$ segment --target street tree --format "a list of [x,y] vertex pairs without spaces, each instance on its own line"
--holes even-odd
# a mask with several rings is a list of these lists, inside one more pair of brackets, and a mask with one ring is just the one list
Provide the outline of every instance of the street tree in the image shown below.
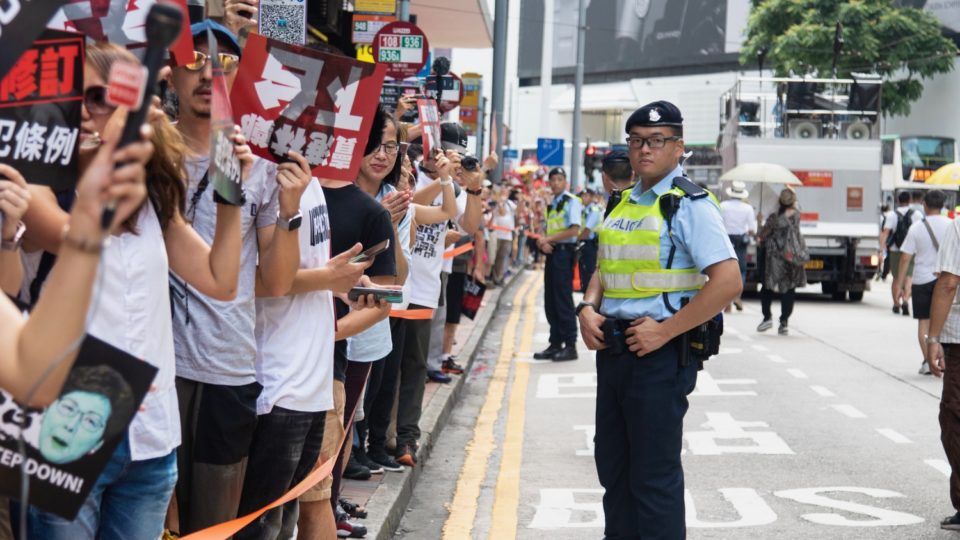
[[873,74],[883,78],[882,108],[885,115],[908,115],[912,102],[920,98],[923,90],[923,80],[952,71],[958,50],[953,41],[943,36],[938,19],[920,9],[898,5],[897,0],[752,0],[752,9],[748,21],[747,38],[740,55],[740,64],[755,66],[762,54],[765,66],[769,66],[777,76],[809,76],[829,78],[834,74],[835,28],[838,21],[842,26],[843,44],[836,58],[836,76],[840,78],[855,78],[857,74]]

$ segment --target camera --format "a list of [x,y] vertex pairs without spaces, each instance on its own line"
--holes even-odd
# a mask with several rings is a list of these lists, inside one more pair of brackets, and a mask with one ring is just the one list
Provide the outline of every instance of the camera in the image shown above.
[[478,169],[480,163],[478,158],[473,156],[461,153],[461,167],[465,170],[470,171],[474,171]]

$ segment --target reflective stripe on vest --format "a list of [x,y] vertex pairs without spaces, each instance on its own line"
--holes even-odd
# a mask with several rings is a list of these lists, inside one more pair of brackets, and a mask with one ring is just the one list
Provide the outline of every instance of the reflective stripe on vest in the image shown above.
[[[636,204],[630,201],[631,190],[626,190],[615,208],[611,211],[598,231],[599,242],[598,263],[600,278],[604,288],[604,296],[614,298],[643,298],[655,296],[665,292],[676,292],[698,290],[702,288],[706,280],[696,267],[665,269],[660,266],[661,229],[666,225],[660,210],[660,198],[653,204],[648,206]],[[684,192],[676,187],[664,193],[684,197]]]

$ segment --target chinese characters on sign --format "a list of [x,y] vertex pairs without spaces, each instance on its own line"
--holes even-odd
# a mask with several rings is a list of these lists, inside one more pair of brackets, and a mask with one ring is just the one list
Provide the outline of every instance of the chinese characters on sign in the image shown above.
[[423,133],[422,138],[425,156],[432,156],[435,150],[442,150],[441,143],[440,118],[438,107],[433,99],[417,99],[417,104]]
[[384,68],[340,56],[332,55],[268,39],[253,33],[248,39],[243,58],[230,97],[233,104],[234,120],[241,128],[254,154],[277,162],[285,161],[290,150],[301,153],[311,165],[314,176],[338,180],[355,181],[384,79]]
[[84,39],[82,35],[47,30],[20,58],[0,83],[0,158],[21,172],[28,182],[48,185],[55,191],[72,188],[76,182],[76,162],[83,89]]
[[0,78],[4,77],[15,64],[23,53],[43,31],[45,25],[52,15],[64,4],[66,0],[47,0],[40,2],[25,3],[18,0],[8,0],[0,3]]
[[243,194],[240,162],[235,153],[232,138],[234,125],[223,68],[219,61],[216,39],[212,31],[207,30],[208,48],[213,64],[212,99],[211,108],[211,180],[215,193],[230,204],[239,205],[243,203]]

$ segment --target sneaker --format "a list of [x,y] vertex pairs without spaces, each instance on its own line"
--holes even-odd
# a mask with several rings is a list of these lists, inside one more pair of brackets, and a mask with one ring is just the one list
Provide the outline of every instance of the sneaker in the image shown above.
[[548,359],[552,359],[554,355],[562,350],[562,347],[559,345],[551,343],[548,348],[540,352],[534,354],[534,359],[543,360]]
[[575,344],[566,344],[563,348],[558,351],[550,360],[557,361],[564,361],[577,360],[578,356]]
[[382,468],[384,471],[397,472],[401,472],[404,470],[403,466],[398,463],[382,449],[377,450],[375,449],[369,449],[367,456],[368,460]]
[[357,519],[364,519],[368,517],[367,511],[360,505],[352,502],[344,498],[340,498],[338,501],[339,508],[345,512],[349,517]]
[[435,382],[444,384],[452,382],[452,378],[441,370],[428,370],[427,375],[429,380]]
[[352,454],[356,458],[357,462],[368,469],[371,474],[383,474],[384,470],[382,466],[371,460],[363,450],[358,447],[354,446]]
[[345,513],[337,515],[337,536],[340,538],[364,538],[367,533],[366,527],[362,525],[353,523],[349,521],[349,516]]
[[407,467],[414,467],[416,463],[416,459],[415,452],[412,445],[403,444],[398,447],[396,455],[396,462]]
[[778,334],[782,336],[785,336],[789,334],[788,325],[786,322],[780,322],[778,329]]
[[894,305],[892,308],[892,312],[895,314],[900,314],[900,306],[898,305]]
[[362,465],[357,461],[355,456],[352,454],[343,473],[343,478],[355,480],[366,480],[370,479],[372,473],[368,468]]
[[931,375],[932,373],[929,365],[926,361],[922,361],[921,365],[918,371],[918,374],[923,375]]
[[901,307],[901,314],[904,316],[910,316],[910,311],[908,303],[904,302]]
[[960,531],[960,511],[958,513],[948,517],[941,521],[940,525],[941,529],[949,530]]
[[773,324],[771,319],[764,319],[758,326],[757,328],[757,332],[764,332],[772,328]]
[[455,374],[459,375],[464,373],[464,368],[456,362],[455,357],[449,356],[443,361],[442,366],[442,371],[449,374]]

